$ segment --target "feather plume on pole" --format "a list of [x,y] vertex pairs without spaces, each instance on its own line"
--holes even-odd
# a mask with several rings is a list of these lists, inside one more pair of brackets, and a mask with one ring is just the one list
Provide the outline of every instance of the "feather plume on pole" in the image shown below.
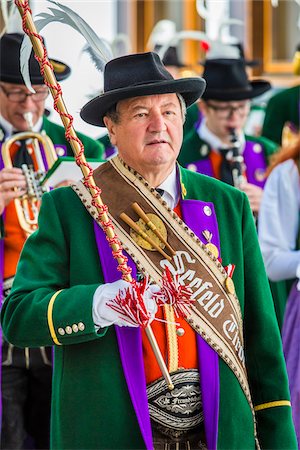
[[0,0],[0,38],[6,33],[22,32],[22,27],[20,17],[17,9],[15,5],[13,0]]
[[[66,131],[65,135],[71,146],[74,153],[77,165],[80,166],[84,179],[83,183],[90,193],[92,197],[92,205],[96,207],[98,212],[98,220],[105,234],[112,251],[113,256],[118,263],[118,269],[122,274],[122,278],[127,281],[132,282],[131,270],[127,265],[127,258],[122,252],[122,245],[115,233],[113,224],[108,215],[108,209],[107,205],[103,204],[101,197],[101,190],[95,183],[93,176],[93,170],[85,160],[83,144],[77,136],[72,124],[74,118],[69,114],[63,101],[61,88],[54,75],[53,68],[48,59],[47,52],[34,24],[28,2],[28,0],[14,0],[22,18],[23,30],[29,36],[37,59],[40,65],[41,73],[44,77],[44,81],[50,90],[54,100],[54,109],[59,113]],[[148,338],[163,376],[170,390],[174,388],[167,368],[150,325],[144,329]]]
[[[59,23],[70,26],[81,35],[86,41],[85,51],[87,51],[98,70],[103,71],[106,63],[113,58],[113,55],[110,44],[104,39],[98,36],[82,17],[70,8],[54,0],[46,0],[50,3],[56,6],[56,8],[50,7],[48,8],[50,12],[46,12],[38,14],[35,19],[35,26],[39,34],[45,27],[51,23]],[[33,91],[30,80],[29,71],[29,60],[32,47],[29,36],[25,36],[21,48],[20,63],[21,71],[25,84],[30,91]]]

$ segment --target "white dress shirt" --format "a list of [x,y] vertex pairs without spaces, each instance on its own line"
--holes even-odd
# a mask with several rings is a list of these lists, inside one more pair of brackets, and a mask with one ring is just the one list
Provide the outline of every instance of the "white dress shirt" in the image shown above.
[[300,277],[300,250],[296,249],[299,226],[300,196],[300,179],[298,169],[294,161],[290,159],[278,165],[271,173],[265,185],[262,202],[260,207],[258,223],[258,228],[259,240],[268,276],[272,281],[278,281]]

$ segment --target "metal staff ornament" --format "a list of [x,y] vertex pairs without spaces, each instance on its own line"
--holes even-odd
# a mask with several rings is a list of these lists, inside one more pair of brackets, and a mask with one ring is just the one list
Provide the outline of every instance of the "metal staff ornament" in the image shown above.
[[[87,162],[85,158],[83,144],[77,136],[73,126],[73,118],[68,112],[62,97],[62,90],[55,77],[52,66],[48,59],[47,52],[41,37],[38,33],[34,23],[29,5],[28,0],[15,0],[15,4],[20,12],[24,32],[29,36],[34,50],[35,56],[40,65],[41,74],[43,75],[45,84],[47,85],[52,95],[54,102],[54,108],[59,114],[65,129],[65,135],[73,150],[76,162],[82,172],[84,179],[83,183],[90,193],[92,197],[92,205],[96,207],[98,215],[98,219],[105,234],[112,251],[113,257],[118,261],[118,270],[122,273],[122,277],[125,281],[132,282],[131,270],[127,265],[127,258],[122,252],[122,246],[116,234],[112,223],[108,216],[108,207],[102,202],[101,195],[101,190],[95,183],[93,176],[93,170]],[[174,388],[167,368],[150,325],[146,325],[145,331],[165,380],[170,390]]]

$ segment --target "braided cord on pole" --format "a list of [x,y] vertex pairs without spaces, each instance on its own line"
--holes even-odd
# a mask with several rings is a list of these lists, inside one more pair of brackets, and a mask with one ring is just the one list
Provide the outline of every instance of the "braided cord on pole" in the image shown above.
[[[40,69],[45,83],[50,90],[54,101],[54,108],[59,114],[65,129],[65,135],[73,150],[76,162],[80,168],[84,177],[84,185],[89,191],[92,197],[92,205],[97,208],[98,215],[97,219],[101,225],[112,251],[112,255],[118,261],[118,269],[122,274],[122,278],[127,281],[132,282],[131,269],[127,264],[128,258],[123,254],[121,242],[115,233],[113,224],[107,215],[108,209],[107,205],[103,204],[101,197],[101,190],[95,183],[93,176],[93,170],[87,162],[85,158],[83,144],[77,136],[73,126],[73,118],[68,112],[62,97],[62,90],[54,74],[53,67],[48,58],[46,49],[43,43],[42,38],[38,33],[33,20],[31,10],[29,6],[28,0],[14,0],[22,19],[22,24],[24,32],[29,36],[34,50],[35,56],[40,65]],[[163,376],[170,390],[174,388],[171,378],[150,325],[146,325],[145,331]]]

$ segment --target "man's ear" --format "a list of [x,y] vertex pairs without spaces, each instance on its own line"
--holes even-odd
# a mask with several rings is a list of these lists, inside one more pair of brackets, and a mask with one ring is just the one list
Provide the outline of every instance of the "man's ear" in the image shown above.
[[114,145],[116,145],[116,141],[115,126],[114,122],[109,117],[105,116],[104,115],[103,121],[108,131],[109,136],[111,144]]

